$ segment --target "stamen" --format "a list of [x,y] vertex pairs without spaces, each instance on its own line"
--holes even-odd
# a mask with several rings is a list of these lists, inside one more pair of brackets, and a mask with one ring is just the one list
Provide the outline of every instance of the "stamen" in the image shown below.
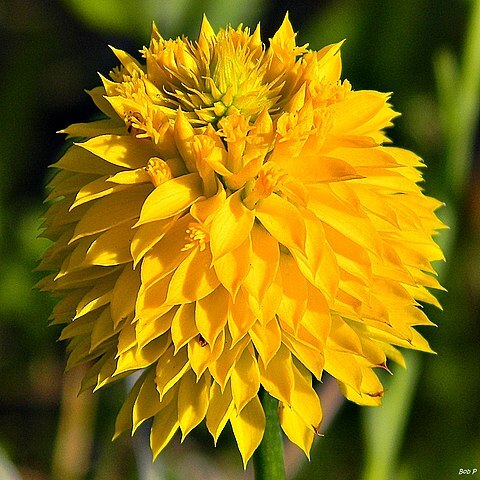
[[171,179],[172,177],[171,169],[167,163],[161,159],[156,157],[152,157],[149,161],[145,169],[149,175],[154,186],[157,187],[163,183]]
[[141,128],[140,128],[143,121],[142,115],[138,112],[130,112],[126,114],[124,119],[128,132],[131,136],[135,137],[142,132]]
[[288,174],[283,169],[273,162],[268,161],[264,164],[260,170],[257,179],[256,179],[252,189],[246,196],[244,200],[244,203],[248,208],[253,209],[259,201],[266,198],[276,191],[280,190],[283,184],[288,178]]
[[208,233],[200,223],[191,222],[186,230],[186,234],[185,238],[186,244],[181,250],[186,251],[198,246],[200,251],[204,251],[208,242],[209,242],[210,238]]

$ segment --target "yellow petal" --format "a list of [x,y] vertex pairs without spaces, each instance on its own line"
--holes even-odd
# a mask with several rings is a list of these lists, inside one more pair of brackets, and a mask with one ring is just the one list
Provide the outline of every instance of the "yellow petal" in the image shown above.
[[102,234],[94,241],[88,250],[85,259],[85,264],[94,265],[109,266],[123,264],[132,261],[129,246],[134,233],[132,229],[133,221],[113,228]]
[[[192,218],[188,215],[185,216],[176,221],[160,240],[146,253],[141,266],[141,270],[142,284],[146,287],[161,279],[173,271],[192,251],[184,250],[186,230]],[[142,226],[138,228],[159,226],[158,222],[154,222]],[[142,246],[144,239],[140,239],[140,235],[138,235],[138,247]],[[168,225],[163,225],[164,229]],[[134,247],[137,248],[137,242]]]
[[325,352],[325,365],[324,367],[327,372],[335,378],[348,385],[358,392],[360,392],[362,379],[362,373],[354,354],[346,353],[331,349],[327,349]]
[[67,151],[60,159],[59,161],[50,166],[68,171],[88,174],[107,175],[115,174],[120,170],[118,166],[106,162],[79,146],[73,145]]
[[232,370],[230,379],[233,398],[236,411],[240,412],[251,399],[257,395],[260,385],[260,374],[258,365],[252,347],[246,348],[236,362]]
[[230,420],[236,441],[242,457],[245,469],[248,461],[260,443],[265,429],[265,414],[257,395],[238,413],[234,410],[230,416]]
[[233,400],[231,390],[230,388],[226,388],[223,392],[217,383],[213,382],[210,391],[210,397],[208,409],[206,416],[206,424],[209,431],[213,438],[216,446],[218,438],[229,419],[233,408]]
[[156,151],[152,143],[148,140],[137,139],[130,136],[110,135],[101,135],[81,143],[76,143],[76,145],[81,147],[114,165],[134,169],[146,166],[150,158],[156,156]]
[[379,241],[378,234],[369,220],[363,212],[359,211],[353,203],[342,201],[332,190],[328,185],[317,185],[309,189],[309,207],[315,214],[318,218],[361,246],[377,255],[379,248]]
[[155,383],[159,394],[162,399],[171,388],[176,384],[190,368],[186,348],[179,350],[175,355],[171,346],[165,351],[165,353],[156,364],[155,377]]
[[230,302],[228,316],[228,325],[232,340],[232,345],[235,345],[248,331],[256,320],[256,318],[254,314],[248,306],[247,297],[241,288],[235,300],[230,299]]
[[248,236],[247,239],[239,246],[234,250],[225,254],[216,261],[214,265],[215,271],[221,283],[228,291],[233,298],[235,298],[241,285],[244,284],[244,281],[251,267],[251,244],[250,239]]
[[126,265],[122,272],[119,276],[114,286],[110,306],[111,314],[115,329],[129,316],[133,314],[135,307],[136,297],[130,293],[134,288],[134,291],[138,291],[140,284],[139,272],[132,269],[130,265]]
[[152,193],[146,199],[142,209],[138,225],[171,217],[180,213],[186,209],[202,196],[203,191],[201,179],[199,175],[195,173],[191,173],[168,181],[163,183],[154,189]]
[[143,73],[143,69],[137,60],[136,60],[130,55],[122,50],[114,48],[115,47],[110,47],[112,51],[128,72],[132,76],[134,73],[141,74]]
[[75,198],[75,200],[70,209],[76,208],[77,206],[82,204],[105,196],[118,191],[124,190],[129,187],[125,185],[117,185],[106,182],[109,176],[103,176],[83,186],[78,192]]
[[49,183],[48,182],[47,188],[50,192],[44,202],[46,202],[72,194],[76,194],[83,186],[97,179],[98,175],[93,174],[75,173],[64,170],[62,171],[58,171]]
[[125,133],[125,123],[119,119],[115,120],[108,117],[107,119],[97,120],[85,123],[75,123],[60,131],[60,133],[67,133],[67,138],[78,137],[83,137],[88,138],[95,137],[99,135],[107,133],[115,135],[121,135]]
[[95,350],[108,340],[115,334],[113,321],[109,309],[107,308],[97,317],[92,329],[91,334],[91,351]]
[[299,334],[301,334],[301,330],[298,334],[293,334],[293,332],[288,332],[288,326],[285,326],[283,330],[282,340],[295,357],[307,368],[308,368],[317,379],[320,380],[322,376],[324,364],[323,348],[321,351],[299,340]]
[[185,374],[182,378],[179,385],[178,400],[178,416],[180,427],[182,431],[182,442],[188,433],[203,420],[206,414],[208,406],[210,386],[211,383],[209,375],[203,375],[199,381],[196,381],[194,373],[190,371]]
[[144,183],[151,182],[151,178],[146,169],[144,167],[131,170],[127,170],[121,171],[115,174],[108,177],[107,181],[114,184],[125,185],[129,185],[139,183]]
[[148,319],[140,318],[136,323],[136,333],[138,348],[142,349],[151,342],[161,336],[170,329],[176,308],[173,308],[166,312],[159,311],[157,317],[153,319]]
[[141,387],[133,407],[133,422],[132,435],[143,422],[156,414],[161,408],[161,401],[158,392],[155,387],[154,376],[155,378],[155,369],[150,369]]
[[133,407],[141,387],[142,387],[144,381],[149,372],[145,371],[138,379],[132,387],[117,416],[115,426],[115,433],[112,440],[116,439],[120,434],[127,430],[131,430],[133,426],[133,419],[132,417]]
[[222,352],[215,362],[209,364],[208,368],[211,374],[222,390],[226,389],[226,385],[230,378],[232,370],[240,356],[249,343],[249,337],[244,337],[234,345],[228,335],[225,335],[225,344]]
[[219,281],[215,272],[211,266],[211,255],[208,250],[200,251],[196,247],[179,266],[175,271],[169,285],[166,303],[171,304],[179,304],[192,302],[206,296],[210,293],[219,285]]
[[310,450],[315,436],[314,432],[303,424],[302,420],[296,412],[290,407],[284,404],[280,404],[279,409],[279,416],[282,429],[290,441],[302,449],[309,460],[310,458]]
[[131,255],[134,261],[134,266],[136,266],[148,251],[162,238],[172,225],[174,225],[177,217],[161,220],[142,225],[135,230],[134,235],[131,241],[130,248]]
[[195,307],[195,324],[199,332],[208,344],[213,345],[217,337],[224,327],[227,322],[227,318],[229,303],[229,296],[227,291],[220,286],[211,293],[205,297],[198,300]]
[[151,189],[149,185],[139,185],[139,186],[110,195],[95,202],[82,217],[76,226],[72,242],[80,238],[107,230],[116,226],[138,218],[141,207]]
[[243,284],[250,294],[256,297],[260,305],[262,303],[266,293],[276,276],[279,262],[279,246],[277,240],[270,235],[265,229],[258,225],[254,225],[251,231],[251,247],[250,270]]
[[192,369],[196,374],[198,379],[204,373],[207,368],[217,360],[223,351],[225,344],[225,333],[222,331],[216,340],[213,346],[206,344],[201,338],[197,337],[191,340],[188,344],[188,355]]
[[198,39],[198,45],[200,50],[206,54],[208,53],[211,44],[215,38],[215,34],[205,14],[202,17],[202,21]]
[[224,188],[220,181],[217,178],[217,191],[215,195],[204,200],[200,200],[195,203],[191,206],[190,212],[193,217],[199,222],[205,224],[210,223],[211,218],[224,202],[226,198],[226,193]]
[[303,421],[307,427],[317,432],[322,419],[322,411],[320,401],[317,394],[311,384],[311,374],[300,366],[293,365],[294,381],[294,388],[291,397],[291,406]]
[[259,355],[263,363],[266,367],[280,347],[281,343],[281,332],[276,318],[274,318],[264,326],[258,321],[254,324],[249,332],[249,334]]
[[90,333],[92,329],[94,323],[98,315],[98,312],[91,312],[80,318],[75,320],[64,327],[61,334],[59,338],[61,341],[73,338],[77,336],[85,335]]
[[385,107],[387,96],[388,95],[373,91],[355,91],[346,96],[344,100],[335,105],[335,120],[330,134],[339,134],[354,133],[358,127],[362,126],[370,120]]
[[178,409],[176,401],[172,398],[169,403],[160,410],[155,416],[152,425],[150,435],[150,445],[152,450],[153,458],[154,460],[167,445],[179,427],[178,414]]
[[145,288],[141,287],[137,297],[135,309],[135,315],[136,319],[141,319],[145,322],[152,321],[154,320],[169,310],[173,305],[166,305],[167,292],[172,275],[167,276]]
[[99,86],[87,91],[86,92],[91,98],[95,104],[107,117],[116,118],[117,116],[115,112],[105,98],[106,92],[104,86]]
[[108,278],[99,282],[84,295],[77,305],[75,318],[78,318],[92,311],[105,305],[110,302],[112,295],[112,288],[116,278]]
[[270,361],[267,366],[264,366],[262,362],[260,362],[260,376],[261,382],[265,389],[273,396],[286,404],[290,404],[290,401],[294,384],[293,361],[289,350],[283,344]]
[[173,319],[171,329],[172,340],[175,346],[175,355],[179,350],[179,349],[188,343],[192,339],[197,336],[199,332],[195,322],[195,303],[188,303],[186,304],[180,305]]
[[195,132],[183,111],[179,108],[177,111],[174,127],[174,136],[177,147],[183,158],[188,171],[192,172],[196,171],[195,155],[193,152],[193,143]]
[[329,335],[329,341],[335,344],[335,348],[340,351],[351,352],[359,355],[363,354],[361,342],[358,335],[352,327],[350,327],[346,321],[338,315],[331,315],[331,327]]
[[276,194],[272,194],[259,203],[256,209],[256,215],[263,225],[278,242],[289,248],[297,248],[304,252],[306,231],[305,223],[298,209],[289,202],[283,199]]
[[279,307],[277,311],[279,317],[293,326],[295,330],[302,319],[307,306],[308,290],[307,281],[297,266],[294,258],[290,255],[281,254],[280,257],[280,269],[282,280],[283,293]]
[[163,335],[163,336],[149,343],[146,347],[139,349],[135,346],[121,354],[118,357],[115,373],[117,375],[133,370],[137,370],[148,367],[158,360],[158,359],[165,351],[168,345],[168,335]]
[[217,211],[214,216],[212,221],[210,233],[210,244],[214,263],[222,256],[238,247],[243,243],[250,233],[254,222],[255,216],[254,212],[246,208],[241,201],[241,190],[228,197],[227,199]]

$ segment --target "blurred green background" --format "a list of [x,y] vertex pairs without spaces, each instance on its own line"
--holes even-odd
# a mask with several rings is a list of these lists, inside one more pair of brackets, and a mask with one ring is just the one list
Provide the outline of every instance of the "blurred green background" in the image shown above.
[[48,165],[54,162],[65,148],[62,136],[54,133],[71,123],[90,120],[96,111],[83,90],[99,85],[98,72],[105,74],[117,63],[107,44],[135,53],[148,42],[152,19],[165,37],[186,34],[196,39],[202,14],[206,13],[214,28],[242,22],[252,27],[260,20],[265,40],[273,35],[288,10],[300,44],[308,42],[313,49],[347,38],[342,51],[344,63],[343,77],[349,79],[355,88],[395,92],[392,99],[395,109],[402,113],[390,135],[398,145],[414,150],[426,160],[426,191],[447,203],[440,216],[452,227],[439,237],[449,261],[438,266],[448,293],[439,296],[445,310],[427,309],[439,328],[423,331],[438,356],[408,354],[408,371],[397,369],[393,377],[385,379],[387,390],[383,408],[375,409],[361,408],[342,401],[328,381],[321,387],[326,419],[309,461],[292,445],[285,451],[289,479],[384,480],[449,479],[458,477],[461,469],[480,469],[480,372],[479,363],[480,323],[480,196],[478,114],[480,87],[480,1],[459,0],[314,0],[299,2],[291,0],[0,0],[0,380],[0,480],[170,479],[252,479],[250,468],[244,472],[230,433],[224,433],[216,450],[207,432],[199,428],[180,446],[177,436],[153,466],[146,445],[146,432],[111,443],[115,417],[127,387],[121,383],[93,395],[76,396],[79,371],[64,375],[65,345],[56,341],[60,329],[46,326],[53,303],[49,297],[31,288],[40,277],[32,271],[47,243],[37,238]]

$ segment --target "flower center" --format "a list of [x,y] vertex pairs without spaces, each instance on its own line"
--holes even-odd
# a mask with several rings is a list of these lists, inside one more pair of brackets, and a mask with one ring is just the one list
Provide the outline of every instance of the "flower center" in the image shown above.
[[273,192],[281,189],[283,182],[287,180],[288,174],[283,169],[273,162],[268,161],[261,168],[258,176],[254,181],[253,185],[249,191],[248,187],[246,188],[247,194],[244,199],[244,203],[247,208],[252,209],[258,204],[258,202],[270,196]]
[[149,175],[151,180],[155,187],[156,187],[169,180],[173,177],[169,166],[166,162],[161,159],[157,157],[152,157],[149,161],[145,169]]
[[201,224],[196,222],[189,223],[189,224],[186,230],[185,241],[186,241],[185,246],[180,250],[186,251],[198,246],[200,251],[204,251],[208,242],[209,242],[210,238],[208,233]]

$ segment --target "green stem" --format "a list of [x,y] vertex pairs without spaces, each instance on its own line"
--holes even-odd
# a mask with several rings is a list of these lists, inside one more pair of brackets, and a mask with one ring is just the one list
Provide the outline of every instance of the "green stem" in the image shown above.
[[262,387],[259,394],[266,417],[266,425],[264,435],[261,443],[255,452],[253,457],[255,474],[255,480],[285,480],[285,473],[283,457],[283,442],[278,413],[278,401],[267,393]]

